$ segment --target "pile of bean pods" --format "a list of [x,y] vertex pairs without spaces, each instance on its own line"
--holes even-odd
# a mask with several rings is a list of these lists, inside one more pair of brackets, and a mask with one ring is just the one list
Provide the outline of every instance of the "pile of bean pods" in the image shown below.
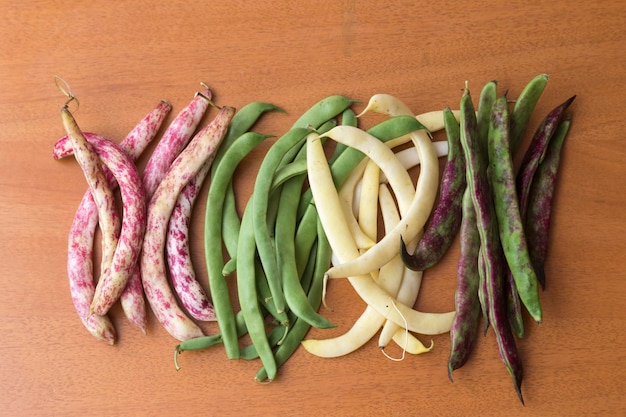
[[[517,173],[512,161],[548,79],[543,73],[529,82],[510,110],[506,93],[497,98],[495,81],[485,84],[475,111],[467,85],[458,110],[445,109],[416,115],[397,96],[374,94],[360,114],[354,113],[355,100],[339,95],[326,97],[307,109],[282,136],[264,135],[251,130],[263,114],[284,110],[271,103],[253,102],[239,109],[214,104],[211,90],[204,86],[164,129],[141,174],[135,163],[160,130],[173,106],[160,101],[120,143],[80,129],[68,105],[77,99],[61,79],[56,84],[69,97],[61,112],[66,135],[56,141],[52,153],[57,160],[74,154],[89,185],[69,231],[68,272],[72,301],[83,324],[94,337],[112,344],[117,336],[107,312],[119,300],[127,319],[146,333],[147,304],[162,327],[175,339],[175,366],[181,353],[221,346],[229,359],[259,359],[262,366],[254,377],[261,382],[275,379],[282,364],[300,347],[319,357],[338,357],[358,349],[378,333],[381,351],[393,340],[405,353],[418,354],[430,351],[416,336],[451,333],[449,375],[468,361],[483,317],[484,329],[493,328],[502,359],[512,376],[520,401],[522,373],[514,337],[524,337],[523,310],[539,323],[541,319],[538,285],[545,286],[543,267],[547,252],[551,207],[560,153],[572,117],[565,113],[574,96],[553,110],[538,128]],[[432,314],[414,309],[423,274],[440,260],[460,233],[460,244],[455,311]],[[322,340],[304,339],[311,326],[321,329],[336,327],[320,311],[330,279],[346,278],[368,307],[345,334]],[[203,187],[208,187],[204,223],[203,243],[206,277],[197,277],[189,249],[190,222],[195,202]],[[246,157],[265,140],[271,140],[257,173],[253,189],[240,215],[233,177]],[[99,227],[102,233],[100,277],[93,276],[94,234]],[[361,118],[370,112],[386,114],[387,118],[366,130],[359,127]],[[204,321],[217,322],[218,332],[207,335],[199,324]],[[219,110],[209,123],[201,126],[205,114],[212,106]],[[434,132],[445,129],[446,141],[432,141]],[[414,182],[408,171],[420,164],[419,175]],[[438,158],[448,156],[440,176]],[[385,230],[377,230],[379,214]]]

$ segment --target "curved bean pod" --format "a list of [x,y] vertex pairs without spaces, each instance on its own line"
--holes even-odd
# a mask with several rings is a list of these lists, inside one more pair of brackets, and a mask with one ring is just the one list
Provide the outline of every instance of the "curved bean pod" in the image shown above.
[[[315,252],[310,252],[315,254],[314,269],[311,277],[312,281],[307,294],[307,298],[313,309],[318,310],[321,304],[324,272],[329,266],[332,251],[321,224],[317,221],[317,246]],[[306,321],[296,318],[290,330],[285,337],[281,344],[276,350],[274,355],[276,366],[280,368],[301,344],[310,327]],[[255,377],[256,381],[265,381],[268,377],[268,371],[263,367],[257,373]]]
[[[417,183],[415,194],[408,208],[404,210],[400,204],[402,219],[396,228],[386,235],[374,246],[356,260],[331,268],[328,272],[329,277],[341,277],[364,274],[381,266],[390,260],[397,251],[397,246],[402,236],[407,241],[413,241],[428,219],[436,197],[439,179],[437,158],[432,144],[425,132],[417,131],[412,137],[421,160],[422,167]],[[370,158],[378,159],[379,155],[369,154]],[[332,138],[341,141],[341,137],[337,135]],[[389,174],[385,171],[386,178],[391,179]],[[386,165],[381,160],[379,166]],[[354,146],[358,148],[359,144],[355,143]],[[339,126],[333,130],[343,128]],[[330,135],[332,131],[326,134]]]
[[511,152],[514,154],[518,148],[525,132],[527,128],[528,123],[536,105],[548,83],[549,78],[548,74],[539,74],[529,81],[518,97],[511,112],[510,133]]
[[189,243],[189,226],[195,201],[210,170],[211,165],[207,164],[202,166],[198,172],[187,184],[180,193],[173,209],[169,221],[166,238],[166,252],[171,282],[174,289],[185,309],[194,318],[201,321],[212,321],[216,320],[214,308],[205,291],[196,278],[195,270],[191,257]]
[[466,187],[465,168],[465,160],[460,141],[460,127],[451,111],[448,107],[444,111],[448,148],[448,155],[441,181],[441,191],[439,200],[432,213],[423,235],[413,253],[409,254],[403,241],[401,241],[401,256],[406,266],[415,271],[422,271],[435,265],[447,252],[457,234],[461,224],[463,191]]
[[[319,216],[331,246],[341,262],[349,262],[359,257],[359,252],[344,221],[338,220],[336,215],[341,209],[337,193],[333,183],[332,175],[326,159],[322,145],[318,135],[312,132],[307,138],[307,154],[309,181],[313,194]],[[425,313],[417,311],[397,301],[377,285],[369,275],[362,274],[357,276],[352,276],[348,278],[353,287],[362,299],[378,311],[383,316],[401,326],[408,326],[408,330],[424,334],[439,334],[449,331],[455,312],[443,313]],[[367,255],[371,249],[361,256]]]
[[98,224],[97,208],[89,189],[80,204],[70,228],[68,246],[68,253],[67,264],[70,292],[73,304],[85,328],[96,338],[110,344],[114,344],[116,337],[116,331],[108,316],[101,316],[90,314],[89,308],[93,299],[95,288],[92,259],[95,230]]
[[128,155],[122,150],[120,146],[107,139],[93,138],[98,155],[105,163],[117,181],[121,195],[124,214],[122,220],[121,229],[110,267],[100,278],[96,286],[93,300],[90,308],[93,314],[105,315],[121,295],[136,265],[143,240],[146,223],[146,202],[140,176],[135,165]]
[[529,203],[525,224],[529,253],[539,281],[544,289],[546,284],[544,266],[548,249],[549,234],[553,201],[562,149],[571,121],[569,115],[565,115],[549,144],[544,158],[537,168],[528,199]]
[[202,165],[210,163],[214,156],[217,148],[223,139],[230,121],[234,113],[234,108],[225,106],[221,109],[213,120],[196,134],[187,146],[174,161],[167,174],[160,183],[153,195],[148,206],[148,218],[141,259],[141,265],[144,290],[154,313],[160,323],[171,335],[179,340],[183,340],[203,335],[201,329],[188,317],[182,312],[173,295],[167,279],[164,263],[164,251],[167,223],[176,200],[186,183],[195,175]]
[[296,120],[292,126],[292,129],[299,128],[307,128],[311,127],[315,129],[319,128],[325,122],[337,116],[352,105],[354,101],[344,96],[338,95],[332,95],[325,98],[316,103],[307,110]]
[[[279,199],[277,215],[278,221],[276,222],[274,240],[276,260],[280,267],[281,282],[286,303],[292,313],[317,328],[329,328],[336,327],[330,321],[313,309],[301,284],[296,261],[295,237],[297,228],[297,209],[306,175],[302,175],[293,178],[286,182],[282,187]],[[301,153],[297,159],[302,157],[306,158],[306,153]]]
[[266,334],[264,318],[259,306],[255,279],[256,275],[255,266],[255,258],[256,254],[253,221],[253,203],[256,195],[252,194],[242,217],[241,230],[241,235],[238,241],[237,272],[237,289],[242,312],[244,317],[250,338],[267,372],[267,378],[271,381],[275,379],[277,371],[277,367],[273,353]]
[[[248,153],[269,136],[251,132],[244,134],[229,147],[218,164],[212,177],[207,197],[206,205],[204,233],[204,251],[209,287],[219,327],[223,337],[226,354],[231,359],[239,358],[239,348],[233,308],[227,283],[222,271],[225,265],[222,253],[222,237],[227,229],[231,233],[239,233],[239,231],[223,228],[222,220],[229,189],[232,176],[242,160]],[[234,223],[239,227],[239,222]]]
[[544,158],[549,143],[562,118],[564,113],[577,96],[574,95],[552,110],[544,119],[537,129],[525,154],[519,169],[516,180],[517,184],[517,191],[519,199],[521,218],[525,220],[528,207],[528,198],[533,178],[539,164]]
[[143,172],[143,184],[148,201],[162,180],[176,157],[185,147],[189,141],[210,105],[209,101],[212,97],[212,93],[209,89],[205,89],[202,93],[197,93],[194,97],[175,117],[166,129],[150,157]]
[[[79,206],[76,217],[70,229],[70,243],[68,249],[68,274],[71,292],[75,307],[81,319],[90,332],[100,339],[104,328],[110,336],[112,327],[107,317],[94,315],[87,319],[95,288],[92,265],[93,241],[98,221],[98,211],[90,191],[87,190]],[[120,143],[120,147],[128,154],[131,159],[136,160],[154,138],[165,118],[171,109],[169,102],[161,101],[156,107],[145,116],[141,120]],[[142,286],[139,274],[132,274],[121,296],[121,303],[124,312],[129,321],[145,333],[147,320]],[[53,148],[53,155],[56,160],[72,155],[73,151],[69,137],[65,136],[56,141]],[[111,181],[111,187],[117,187],[117,183],[109,171],[106,178]],[[85,138],[89,141],[94,134],[85,132]],[[103,339],[114,340],[108,336]]]
[[[361,347],[371,340],[385,322],[385,318],[378,313],[373,307],[367,306],[365,310],[345,333],[335,337],[324,339],[309,339],[302,341],[302,345],[308,352],[317,356],[327,358],[343,356],[353,352]],[[400,258],[396,257],[380,269],[378,283],[384,290],[393,295],[397,293],[401,283],[403,265]],[[385,227],[388,231],[399,222],[399,216],[395,203],[391,204],[384,204],[383,217]],[[387,190],[390,199],[392,194]]]
[[[119,144],[124,150],[133,160],[137,159],[156,135],[166,117],[171,110],[172,106],[169,102],[162,100],[148,113],[139,122],[127,135]],[[56,141],[53,146],[53,158],[57,160],[73,155],[73,149],[69,137],[63,136]],[[83,132],[88,141],[92,132]]]
[[272,294],[272,300],[278,312],[281,313],[285,311],[285,301],[279,276],[279,270],[274,251],[269,226],[267,222],[268,216],[268,205],[272,179],[281,161],[290,152],[297,152],[304,142],[309,129],[301,128],[294,128],[279,138],[270,148],[266,154],[259,168],[253,191],[255,196],[252,208],[255,232],[254,234],[259,254]]
[[[61,111],[62,122],[74,150],[74,156],[79,164],[90,189],[98,210],[98,220],[102,234],[102,248],[101,277],[107,277],[118,241],[121,224],[117,210],[115,197],[106,177],[103,164],[92,145],[87,141],[66,104]],[[89,308],[91,315],[93,305]]]

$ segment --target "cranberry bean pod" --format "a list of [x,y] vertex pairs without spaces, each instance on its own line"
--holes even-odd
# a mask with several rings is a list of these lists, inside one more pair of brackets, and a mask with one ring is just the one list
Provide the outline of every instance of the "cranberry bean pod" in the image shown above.
[[215,156],[215,152],[223,139],[234,112],[233,107],[223,107],[212,122],[198,132],[187,146],[173,162],[171,167],[158,186],[151,199],[148,208],[148,217],[141,258],[142,280],[147,299],[157,319],[170,335],[179,340],[202,336],[202,331],[179,307],[173,294],[166,276],[164,254],[167,225],[178,196],[184,187],[204,164],[210,164]]
[[[140,156],[147,146],[154,138],[172,107],[169,102],[162,100],[148,113],[139,122],[127,135],[122,141],[120,145],[129,156],[135,160]],[[73,155],[73,149],[69,137],[63,136],[54,143],[53,150],[53,157],[57,160]],[[87,139],[94,133],[83,132]]]
[[102,249],[101,276],[107,276],[117,244],[121,225],[120,218],[117,212],[115,196],[106,178],[104,167],[93,146],[86,139],[66,104],[61,110],[62,122],[74,150],[74,155],[82,170],[97,206],[99,223],[102,233]]
[[115,143],[106,139],[94,137],[93,140],[99,156],[104,162],[118,182],[123,206],[123,215],[120,233],[108,273],[102,275],[97,283],[91,309],[94,314],[101,315],[106,314],[113,305],[119,298],[135,268],[141,247],[146,224],[146,202],[141,179],[135,165],[128,155]]
[[201,93],[196,95],[179,113],[170,124],[164,132],[147,163],[143,173],[143,185],[147,196],[150,198],[165,175],[173,161],[187,144],[198,126],[209,106],[209,101],[212,96],[211,90],[206,89]]
[[89,310],[95,290],[95,284],[93,276],[93,264],[92,260],[95,231],[98,223],[97,208],[90,191],[88,190],[80,204],[70,228],[69,236],[67,266],[71,298],[78,315],[86,329],[96,338],[110,344],[114,344],[116,337],[116,331],[108,316],[89,315]]
[[205,164],[189,182],[179,195],[173,210],[169,223],[166,240],[166,251],[172,285],[185,309],[193,318],[203,321],[215,321],[216,317],[213,306],[204,289],[197,280],[193,263],[190,255],[189,238],[189,225],[195,201],[210,170],[210,164]]
[[[68,253],[68,274],[71,294],[76,310],[87,329],[98,338],[106,340],[110,343],[114,342],[115,332],[112,325],[107,317],[94,315],[88,318],[89,308],[93,299],[95,288],[92,263],[94,234],[98,221],[98,212],[90,190],[87,190],[78,208],[76,216],[70,230]],[[171,105],[162,100],[156,107],[145,116],[120,144],[121,148],[133,159],[137,159],[156,135],[163,121],[171,109]],[[129,321],[145,333],[146,320],[145,302],[139,274],[133,274],[122,294],[121,299],[122,307]],[[56,160],[73,154],[73,150],[69,136],[64,136],[55,142],[53,149],[53,155]],[[117,183],[110,173],[105,171],[112,187],[117,187]],[[85,137],[89,141],[93,134],[85,132]]]

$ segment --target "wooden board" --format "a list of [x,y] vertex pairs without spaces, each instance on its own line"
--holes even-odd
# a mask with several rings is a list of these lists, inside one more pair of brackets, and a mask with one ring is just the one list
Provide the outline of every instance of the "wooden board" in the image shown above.
[[[545,416],[570,415],[622,415],[626,413],[624,311],[626,289],[625,258],[626,155],[623,141],[625,104],[624,2],[466,2],[378,1],[238,2],[169,1],[72,2],[42,1],[0,2],[0,115],[0,266],[0,416],[314,415]],[[67,233],[86,185],[75,160],[54,161],[51,146],[63,133],[58,111],[64,101],[52,79],[56,74],[69,82],[81,103],[76,115],[82,128],[119,141],[158,100],[165,99],[174,105],[169,121],[205,82],[214,90],[216,103],[240,107],[252,101],[270,101],[288,112],[266,116],[254,130],[279,136],[313,103],[333,93],[364,101],[377,92],[398,95],[415,113],[457,106],[466,80],[475,93],[491,78],[513,98],[539,72],[552,77],[531,121],[534,128],[549,110],[575,93],[572,127],[564,151],[553,216],[547,290],[541,294],[546,318],[541,326],[527,322],[528,334],[518,345],[524,365],[524,407],[518,402],[509,376],[499,359],[492,331],[481,339],[469,363],[455,374],[454,384],[447,378],[448,335],[432,337],[436,347],[430,353],[394,362],[381,355],[374,340],[353,354],[337,359],[320,359],[299,348],[270,385],[253,381],[259,361],[228,361],[222,348],[182,354],[180,372],[174,369],[173,350],[176,343],[150,315],[147,336],[127,323],[118,304],[110,314],[120,336],[113,348],[97,341],[83,329],[70,299],[66,269]],[[426,272],[417,307],[426,311],[446,311],[454,307],[456,248],[438,266]],[[312,330],[310,337],[337,335],[347,330],[365,307],[346,281],[334,281],[327,298],[334,311],[320,310],[339,327],[330,331]],[[245,204],[267,144],[255,151],[234,179],[240,205]],[[193,215],[192,251],[200,275],[204,273],[202,241],[206,188]],[[203,327],[215,333],[215,322]]]

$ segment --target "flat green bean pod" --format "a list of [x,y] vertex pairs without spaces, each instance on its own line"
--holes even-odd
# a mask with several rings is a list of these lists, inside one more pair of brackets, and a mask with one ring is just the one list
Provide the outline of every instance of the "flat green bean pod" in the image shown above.
[[316,103],[301,115],[292,126],[292,129],[297,128],[311,128],[316,129],[329,120],[341,114],[345,110],[355,103],[355,101],[341,95],[333,95],[325,98]]
[[234,317],[234,313],[227,283],[223,274],[224,260],[222,254],[222,237],[225,232],[221,229],[222,224],[223,202],[233,174],[240,161],[256,146],[270,136],[251,132],[243,135],[229,147],[211,180],[211,184],[207,197],[205,220],[204,240],[205,258],[209,287],[217,318],[224,341],[225,350],[230,359],[238,359],[239,352],[238,341]]

